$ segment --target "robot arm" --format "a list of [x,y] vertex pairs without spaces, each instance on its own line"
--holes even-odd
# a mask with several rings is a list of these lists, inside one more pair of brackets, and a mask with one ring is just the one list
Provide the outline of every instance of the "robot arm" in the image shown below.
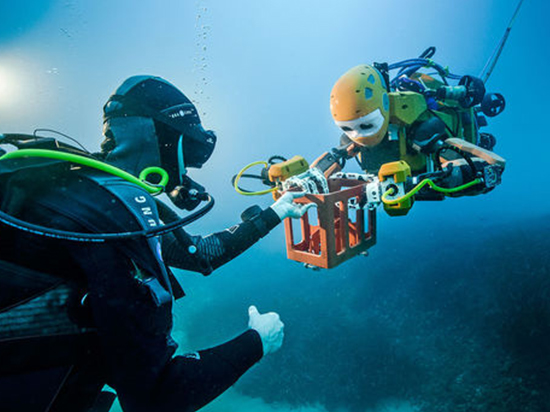
[[286,161],[274,164],[270,166],[267,173],[270,181],[278,185],[279,189],[286,190],[298,189],[307,193],[329,193],[328,179],[332,176],[341,172],[344,166],[345,161],[352,158],[358,154],[359,150],[359,146],[352,142],[325,152],[321,155],[308,166],[307,162],[300,156],[296,156]]
[[350,142],[332,150],[331,152],[325,152],[314,161],[310,166],[318,169],[328,178],[335,173],[339,172],[343,169],[343,164],[342,162],[350,159],[356,156],[359,152],[359,145],[353,142]]
[[441,200],[446,196],[452,197],[471,196],[485,193],[491,190],[499,184],[505,167],[505,160],[494,153],[458,138],[449,138],[438,142],[438,148],[432,152],[436,164],[435,171],[428,172],[413,176],[407,164],[403,161],[387,163],[380,168],[379,173],[381,200],[387,213],[393,216],[406,214],[412,206],[414,200]]
[[[436,152],[436,161],[447,174],[441,181],[444,186],[449,188],[461,186],[475,179],[479,179],[480,183],[464,191],[459,191],[449,195],[452,196],[475,195],[485,193],[491,190],[501,182],[501,177],[506,165],[505,159],[490,151],[458,138],[450,138],[445,140],[444,146]],[[461,156],[448,156],[444,150],[449,150]]]
[[[440,139],[435,139],[429,151],[435,159],[437,171],[413,176],[406,162],[401,161],[385,163],[380,169],[377,176],[342,173],[343,161],[352,158],[358,154],[360,146],[353,142],[324,153],[320,156],[305,171],[290,167],[296,162],[297,157],[285,162],[274,165],[268,171],[271,181],[277,183],[279,190],[300,190],[313,194],[329,193],[331,178],[339,178],[368,181],[369,185],[365,202],[375,207],[383,203],[385,211],[393,216],[406,214],[412,206],[414,200],[425,200],[442,199],[446,196],[454,197],[478,195],[490,191],[500,183],[506,162],[503,158],[490,151],[458,138],[446,138],[442,134]],[[281,170],[302,172],[293,175],[288,172],[286,176]]]

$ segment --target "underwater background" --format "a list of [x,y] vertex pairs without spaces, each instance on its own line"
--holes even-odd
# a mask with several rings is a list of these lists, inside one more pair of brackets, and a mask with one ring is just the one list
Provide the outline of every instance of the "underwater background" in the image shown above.
[[[207,278],[194,273],[177,272],[188,296],[175,304],[175,337],[182,351],[200,349],[223,342],[247,328],[247,307],[253,303],[262,311],[277,311],[285,324],[285,341],[280,351],[264,359],[205,411],[314,412],[550,411],[550,223],[549,154],[547,69],[550,65],[548,12],[550,5],[546,0],[526,0],[487,89],[505,95],[508,108],[485,129],[498,138],[494,151],[508,160],[501,187],[485,195],[434,202],[417,202],[407,216],[392,218],[379,211],[378,242],[367,257],[356,258],[334,269],[314,272],[286,259],[283,229],[281,225],[251,249]],[[40,127],[56,129],[79,139],[88,149],[97,150],[101,139],[101,109],[108,96],[125,78],[137,74],[156,74],[174,83],[198,105],[204,126],[218,133],[218,145],[210,161],[190,176],[208,188],[218,202],[213,212],[187,228],[194,235],[220,231],[238,221],[240,212],[255,202],[266,208],[271,197],[249,198],[234,193],[229,180],[243,165],[278,154],[289,158],[298,153],[310,161],[339,142],[340,133],[329,114],[329,93],[335,81],[349,68],[362,63],[393,62],[417,56],[428,46],[438,47],[434,60],[458,74],[479,74],[503,34],[517,4],[516,0],[421,0],[406,2],[399,0],[321,2],[308,0],[79,1],[69,0],[13,2],[2,0],[0,7],[0,132],[28,132]]]

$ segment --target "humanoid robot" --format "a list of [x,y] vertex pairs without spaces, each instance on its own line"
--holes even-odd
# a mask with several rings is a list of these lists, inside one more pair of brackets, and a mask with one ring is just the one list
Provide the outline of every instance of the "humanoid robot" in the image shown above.
[[[369,220],[375,220],[373,210],[382,205],[390,216],[407,215],[415,200],[443,200],[446,196],[454,197],[487,193],[500,184],[506,161],[491,151],[497,142],[491,134],[481,132],[480,128],[487,125],[487,117],[494,117],[504,110],[505,100],[499,93],[486,93],[484,82],[476,77],[455,75],[430,59],[436,50],[430,47],[420,57],[392,64],[363,64],[352,68],[339,78],[333,87],[330,98],[330,109],[335,123],[343,132],[339,146],[323,154],[309,165],[300,155],[281,162],[268,162],[262,173],[265,183],[271,185],[275,196],[289,190],[302,190],[308,193],[304,201],[318,203],[319,225],[310,225],[307,215],[302,221],[302,241],[297,244],[292,241],[292,228],[287,224],[287,249],[291,258],[298,260],[292,251],[305,258],[300,261],[323,267],[332,267],[372,246],[375,241],[375,222],[369,222],[369,231],[364,233],[366,226],[364,222],[353,223],[343,215],[353,208],[370,210]],[[347,160],[356,159],[364,173],[347,173],[343,171]],[[335,244],[324,249],[333,258],[320,263],[314,255],[311,259],[304,254],[320,255],[326,242]],[[363,186],[359,195],[357,191],[349,192],[348,198],[329,199],[331,195],[357,186]],[[390,79],[389,72],[398,69],[397,75]],[[236,178],[235,186],[243,194]],[[327,209],[322,206],[327,202],[332,205]],[[457,85],[450,85],[449,81],[457,81]],[[334,220],[334,225],[322,221]],[[338,206],[335,213],[333,204]]]
[[[445,195],[458,196],[486,193],[498,185],[506,162],[492,151],[497,140],[490,134],[480,132],[479,128],[488,124],[485,116],[492,117],[503,111],[505,102],[501,94],[486,93],[482,80],[471,76],[461,76],[457,86],[448,86],[447,77],[458,78],[448,73],[441,67],[425,57],[392,65],[392,69],[402,67],[399,73],[390,83],[387,65],[359,65],[346,72],[336,83],[331,92],[331,113],[336,124],[344,133],[341,140],[342,146],[322,156],[313,163],[312,167],[320,168],[328,179],[341,167],[340,159],[356,157],[364,172],[378,174],[381,180],[395,169],[401,171],[410,178],[405,182],[405,190],[427,179],[447,190],[441,192],[432,186],[419,190],[413,197],[417,200],[442,200]],[[405,214],[413,203],[400,204],[385,202],[387,211],[397,214]],[[418,71],[420,65],[434,67],[442,81]],[[474,181],[478,183],[462,187]]]

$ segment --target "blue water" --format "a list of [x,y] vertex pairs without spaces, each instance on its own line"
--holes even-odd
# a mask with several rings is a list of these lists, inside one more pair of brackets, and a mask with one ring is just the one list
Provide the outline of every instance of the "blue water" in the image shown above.
[[[497,136],[496,152],[508,160],[503,185],[485,196],[416,204],[405,218],[392,218],[380,213],[378,243],[367,258],[358,258],[330,271],[312,272],[286,259],[282,226],[241,256],[207,278],[191,273],[178,273],[188,296],[175,307],[175,336],[184,351],[212,346],[234,336],[247,327],[247,305],[256,304],[261,311],[277,311],[285,323],[285,343],[279,352],[261,361],[232,390],[205,409],[211,411],[473,411],[545,411],[550,409],[550,355],[549,214],[547,108],[545,71],[550,62],[546,16],[550,7],[544,0],[526,0],[488,88],[506,95],[507,111],[493,120],[487,130]],[[338,143],[339,133],[329,114],[329,92],[336,79],[349,68],[361,63],[390,62],[416,56],[431,44],[437,47],[436,61],[459,73],[478,74],[500,39],[517,4],[515,0],[334,1],[219,1],[61,1],[34,1],[25,7],[5,2],[0,8],[0,130],[30,132],[36,127],[52,127],[79,138],[89,148],[96,149],[101,139],[101,107],[114,88],[129,75],[148,73],[164,76],[196,101],[205,126],[218,132],[218,146],[208,165],[192,174],[219,200],[213,213],[188,228],[192,233],[207,234],[231,226],[253,201],[268,207],[270,197],[254,199],[238,196],[229,185],[229,179],[242,165],[277,154],[289,157],[299,153],[310,160]]]

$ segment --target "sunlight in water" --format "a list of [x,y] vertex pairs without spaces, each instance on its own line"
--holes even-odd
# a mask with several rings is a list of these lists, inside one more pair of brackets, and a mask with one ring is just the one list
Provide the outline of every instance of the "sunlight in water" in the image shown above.
[[0,107],[4,107],[9,104],[13,102],[16,97],[16,85],[17,80],[15,75],[12,70],[5,65],[0,64]]

